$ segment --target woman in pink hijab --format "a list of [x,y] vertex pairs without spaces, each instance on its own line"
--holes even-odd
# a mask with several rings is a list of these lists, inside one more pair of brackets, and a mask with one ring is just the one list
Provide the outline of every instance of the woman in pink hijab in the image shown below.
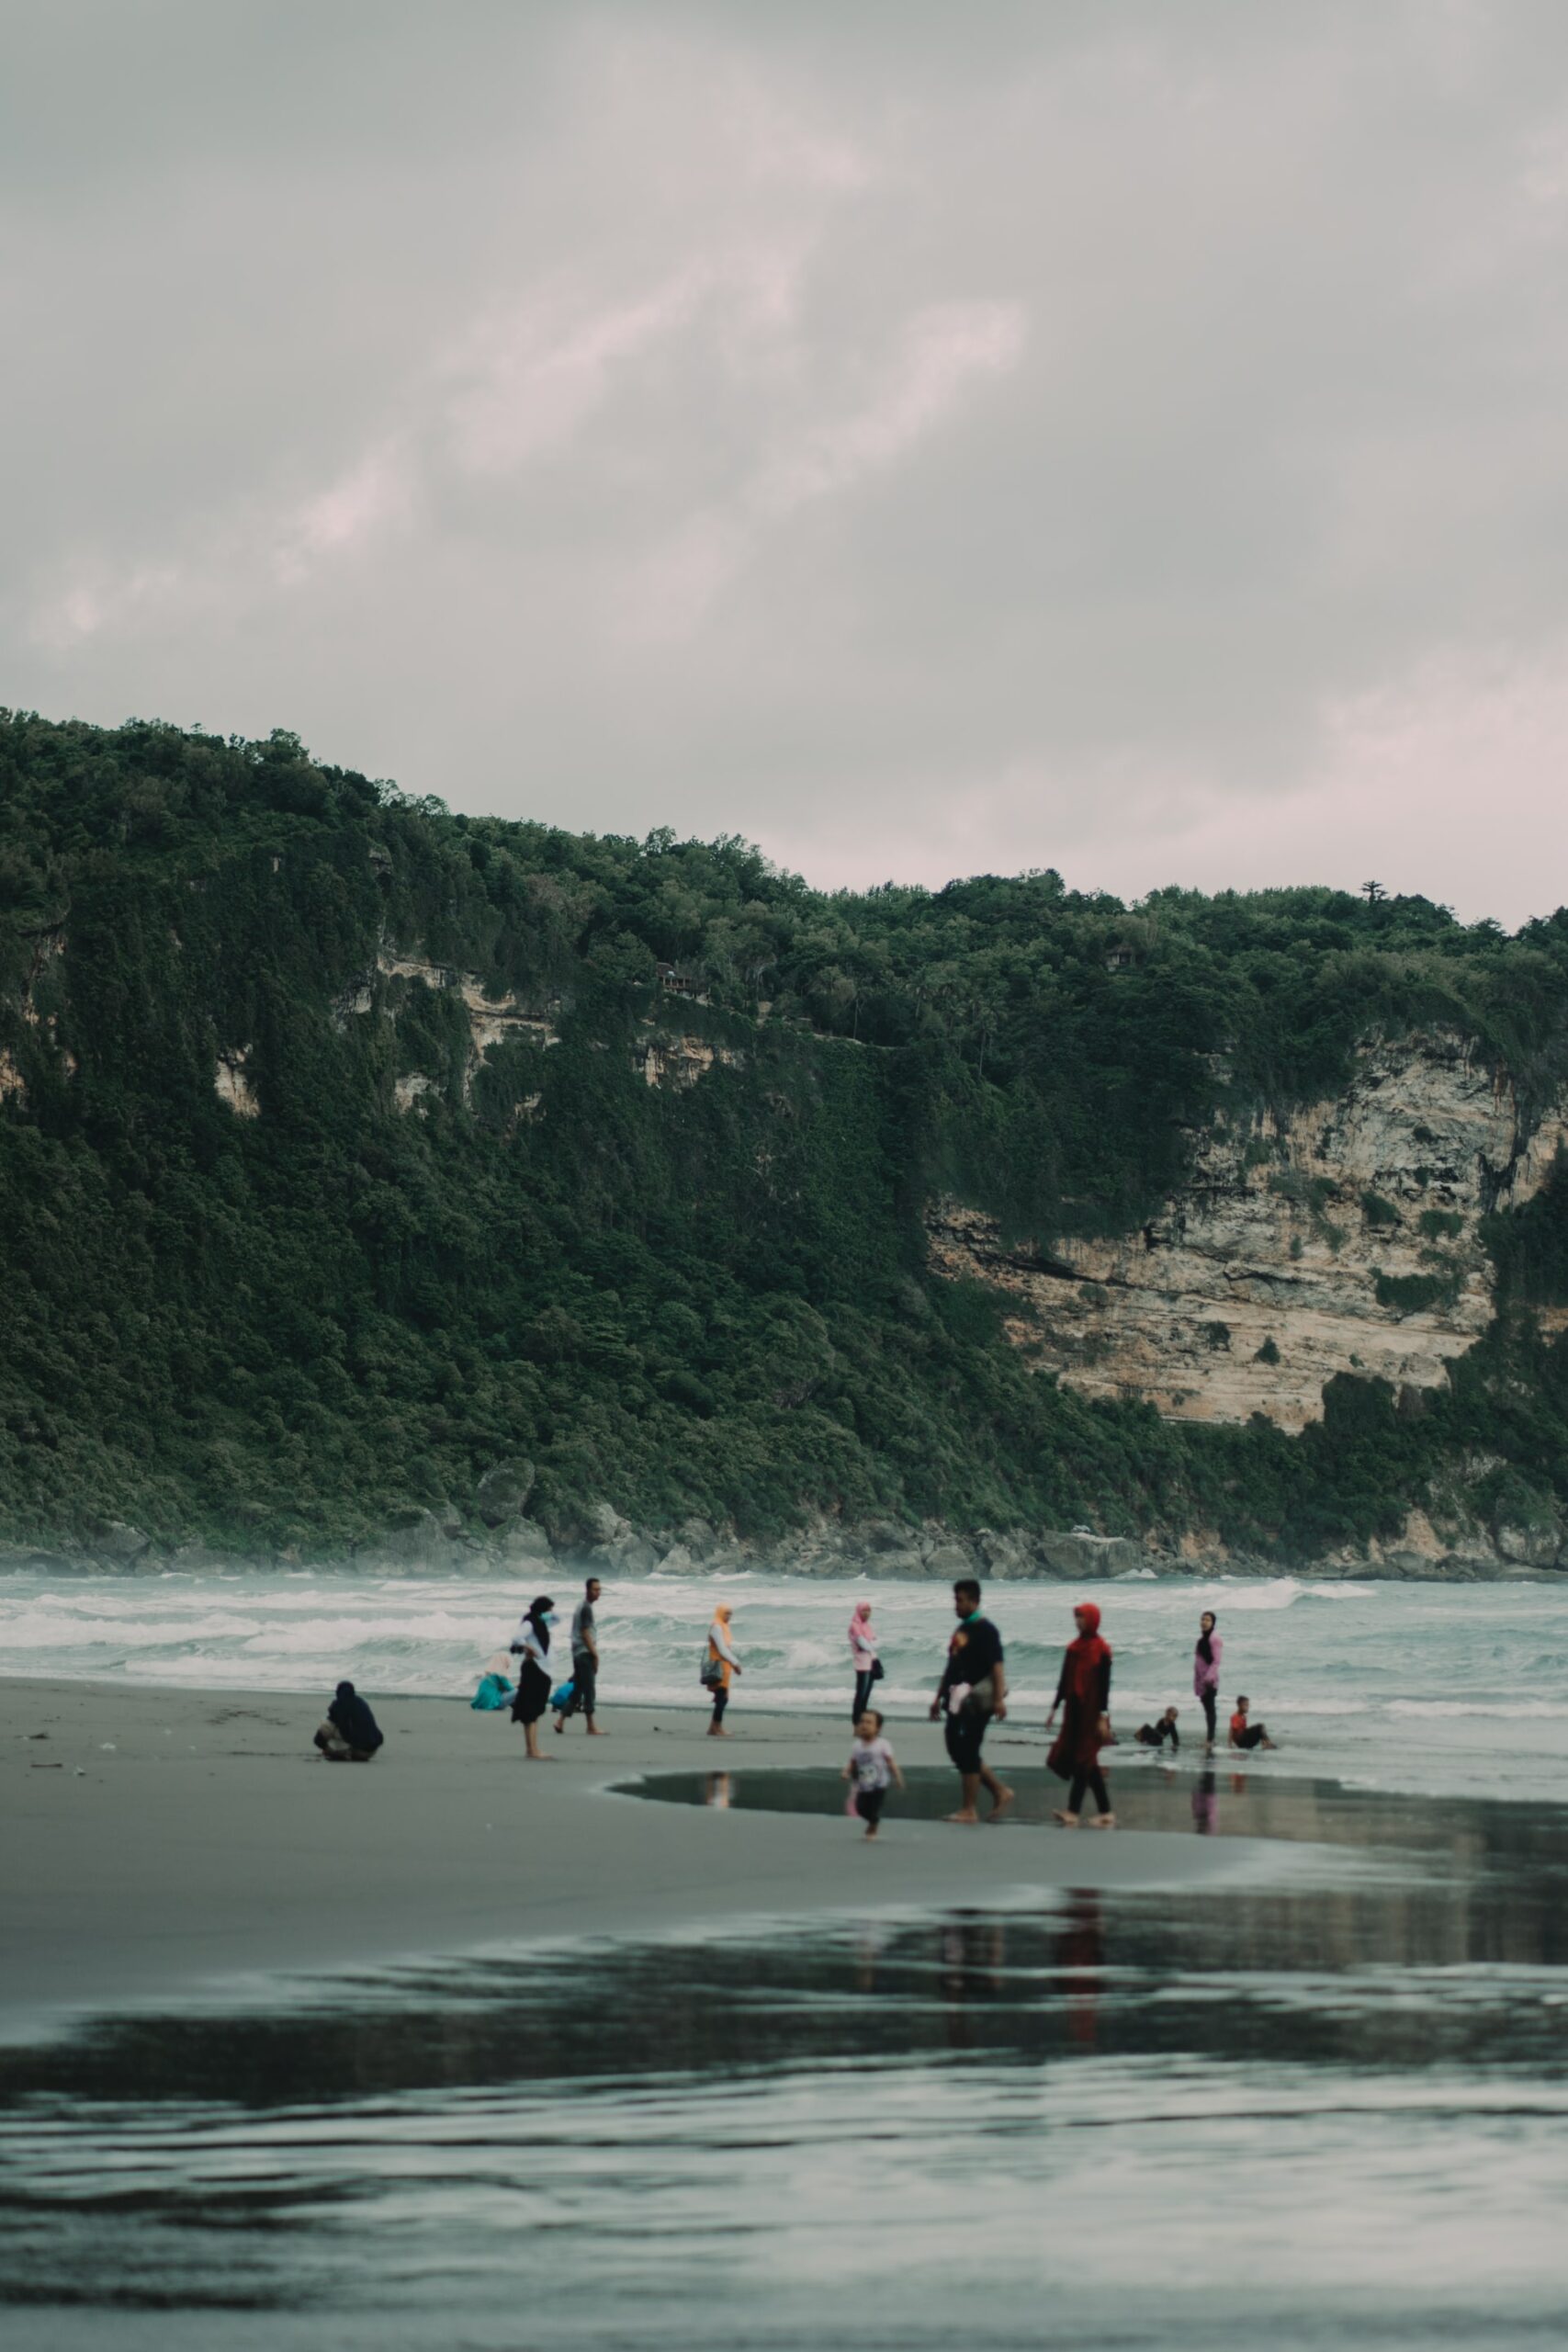
[[872,1604],[868,1600],[857,1603],[849,1624],[849,1640],[855,1679],[851,1721],[857,1724],[868,1707],[873,1686],[882,1676],[875,1638],[871,1624]]
[[1224,1641],[1217,1634],[1215,1612],[1205,1610],[1201,1618],[1200,1633],[1195,1649],[1193,1686],[1203,1710],[1206,1726],[1206,1750],[1212,1754],[1216,1736],[1216,1705]]

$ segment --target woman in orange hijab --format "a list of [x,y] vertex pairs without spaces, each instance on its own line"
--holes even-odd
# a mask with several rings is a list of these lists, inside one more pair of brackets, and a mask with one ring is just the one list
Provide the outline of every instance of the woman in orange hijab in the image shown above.
[[703,1679],[712,1693],[713,1711],[708,1736],[728,1736],[722,1724],[728,1703],[732,1676],[738,1676],[743,1671],[730,1642],[729,1630],[732,1611],[728,1604],[716,1606],[709,1631],[707,1660]]
[[1098,1807],[1097,1828],[1114,1828],[1115,1818],[1099,1764],[1100,1750],[1111,1738],[1109,1707],[1112,1650],[1100,1635],[1100,1610],[1091,1602],[1078,1605],[1074,1613],[1078,1634],[1066,1651],[1056,1695],[1045,1727],[1050,1731],[1059,1708],[1064,1710],[1062,1727],[1046,1758],[1050,1770],[1072,1784],[1066,1809],[1055,1814],[1057,1823],[1077,1828],[1085,1792],[1093,1793]]

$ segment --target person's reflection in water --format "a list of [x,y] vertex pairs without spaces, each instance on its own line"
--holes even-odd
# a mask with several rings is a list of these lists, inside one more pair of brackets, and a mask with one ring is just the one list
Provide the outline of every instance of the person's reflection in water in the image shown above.
[[1202,1773],[1192,1792],[1190,1803],[1195,1831],[1200,1835],[1211,1835],[1216,1832],[1218,1825],[1218,1809],[1215,1774],[1211,1769]]
[[856,1987],[863,1992],[873,1992],[876,1989],[879,1964],[886,1939],[886,1931],[869,1925],[863,1925],[859,1934],[856,1946]]
[[1104,1958],[1103,1918],[1098,1896],[1083,1890],[1074,1897],[1074,1908],[1062,1935],[1056,1957],[1061,1972],[1061,1990],[1066,1996],[1068,2029],[1075,2041],[1092,2048],[1098,2040],[1098,2012],[1100,1992],[1100,1973]]
[[967,2011],[977,1997],[999,1993],[1006,1955],[1005,1927],[1000,1920],[953,1920],[942,1932],[942,1989],[947,1997],[947,2030],[950,2045],[967,2048],[974,2038]]
[[705,1777],[704,1801],[705,1805],[718,1809],[729,1809],[732,1802],[731,1776],[727,1772],[713,1772]]

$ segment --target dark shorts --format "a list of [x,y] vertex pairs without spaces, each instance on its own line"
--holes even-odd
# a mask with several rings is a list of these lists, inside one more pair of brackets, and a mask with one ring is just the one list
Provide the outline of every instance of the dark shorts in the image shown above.
[[1265,1736],[1265,1726],[1249,1724],[1246,1729],[1232,1735],[1232,1744],[1239,1748],[1249,1750],[1258,1747]]
[[859,1817],[874,1826],[879,1821],[886,1801],[887,1792],[886,1788],[868,1788],[857,1791],[854,1799],[854,1810]]
[[981,1749],[989,1718],[984,1714],[964,1712],[957,1714],[948,1714],[944,1720],[944,1740],[950,1759],[960,1774],[974,1774],[981,1770]]

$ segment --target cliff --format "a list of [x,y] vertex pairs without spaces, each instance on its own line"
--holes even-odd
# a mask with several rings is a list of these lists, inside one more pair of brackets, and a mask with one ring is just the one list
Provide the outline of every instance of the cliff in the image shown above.
[[1048,1249],[1006,1246],[994,1218],[947,1199],[928,1210],[932,1264],[946,1277],[979,1280],[1006,1301],[1005,1331],[1028,1363],[1089,1396],[1145,1400],[1169,1419],[1241,1423],[1256,1413],[1292,1431],[1322,1419],[1325,1385],[1342,1374],[1386,1381],[1407,1404],[1447,1385],[1449,1367],[1494,1325],[1497,1272],[1483,1230],[1489,1216],[1535,1199],[1568,1139],[1568,1120],[1560,1102],[1527,1118],[1507,1072],[1478,1061],[1469,1040],[1428,1035],[1361,1043],[1342,1092],[1302,1105],[1222,1113],[1194,1138],[1190,1173],[1131,1234],[1109,1240],[1061,1240]]
[[739,843],[601,838],[460,815],[312,760],[292,736],[247,744],[142,724],[107,731],[0,713],[0,1540],[125,1567],[220,1550],[495,1567],[591,1557],[620,1569],[788,1555],[803,1567],[1010,1575],[1190,1558],[1551,1568],[1568,1507],[1568,916],[1506,936],[1412,898],[1364,901],[1320,888],[1213,899],[1171,890],[1131,910],[1044,874],[826,898]]

